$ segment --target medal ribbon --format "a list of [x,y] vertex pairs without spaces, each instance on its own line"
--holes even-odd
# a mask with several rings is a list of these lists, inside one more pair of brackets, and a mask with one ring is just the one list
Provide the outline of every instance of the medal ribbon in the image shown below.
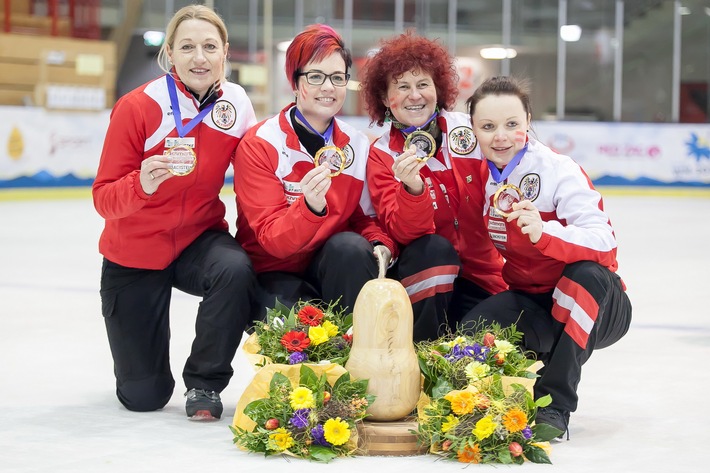
[[522,158],[526,152],[528,148],[527,142],[525,145],[513,158],[505,167],[502,173],[498,170],[494,163],[488,160],[487,161],[488,166],[492,176],[493,180],[498,184],[506,180],[520,162]]
[[405,135],[406,135],[414,131],[421,130],[421,129],[427,127],[437,116],[439,111],[435,111],[427,120],[423,125],[419,126],[411,126],[401,130]]
[[331,140],[334,128],[334,120],[330,120],[332,121],[324,133],[319,132],[309,123],[305,117],[297,107],[295,111],[295,116],[310,130],[314,133],[321,137],[324,141],[324,145],[327,145]]
[[167,74],[166,76],[173,114],[176,127],[179,137],[182,138],[190,132],[197,124],[201,122],[204,118],[213,108],[216,102],[211,103],[197,114],[194,118],[190,120],[187,124],[183,126],[182,121],[179,103],[177,95],[175,81],[171,74]]

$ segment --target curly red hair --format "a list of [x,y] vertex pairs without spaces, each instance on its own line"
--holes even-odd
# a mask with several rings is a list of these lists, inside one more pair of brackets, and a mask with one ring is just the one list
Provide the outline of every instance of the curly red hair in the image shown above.
[[453,107],[458,94],[458,77],[453,58],[444,47],[436,41],[415,35],[411,30],[400,35],[382,42],[380,48],[363,66],[360,93],[370,117],[371,123],[384,124],[386,108],[383,102],[386,95],[389,84],[400,77],[406,72],[416,70],[421,70],[430,74],[435,84],[437,95],[437,104],[440,109],[449,109]]

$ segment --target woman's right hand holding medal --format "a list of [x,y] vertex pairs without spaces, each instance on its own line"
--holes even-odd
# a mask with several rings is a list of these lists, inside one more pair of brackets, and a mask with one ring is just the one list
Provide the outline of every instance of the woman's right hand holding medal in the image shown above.
[[416,146],[412,144],[403,153],[396,157],[392,169],[396,178],[404,184],[406,191],[413,195],[421,195],[424,190],[424,183],[419,172],[426,164],[425,160],[418,159]]
[[327,192],[332,184],[331,171],[327,164],[325,163],[316,167],[307,173],[300,182],[301,188],[308,207],[316,214],[320,215],[324,214],[325,208],[327,203],[325,197]]
[[168,169],[168,157],[164,155],[154,155],[142,161],[139,176],[141,185],[143,190],[147,195],[151,195],[156,192],[159,186],[168,179],[174,176]]

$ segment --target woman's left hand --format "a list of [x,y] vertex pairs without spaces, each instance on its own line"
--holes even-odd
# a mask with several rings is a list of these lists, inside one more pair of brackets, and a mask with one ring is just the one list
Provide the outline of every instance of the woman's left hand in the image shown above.
[[535,244],[541,239],[543,223],[538,209],[534,206],[530,200],[524,200],[513,204],[513,210],[507,218],[507,222],[512,222],[517,219],[517,224],[520,228],[522,233],[527,235],[532,243]]

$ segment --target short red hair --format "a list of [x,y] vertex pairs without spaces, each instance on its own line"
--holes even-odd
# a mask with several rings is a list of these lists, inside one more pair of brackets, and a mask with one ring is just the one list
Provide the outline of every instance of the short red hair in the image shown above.
[[352,64],[352,57],[350,52],[345,46],[341,37],[332,27],[322,24],[315,24],[307,27],[293,39],[286,52],[285,63],[285,71],[293,89],[297,88],[298,74],[307,63],[314,61],[321,61],[335,52],[339,52],[345,63],[346,68],[344,72],[347,73]]
[[409,71],[420,70],[430,73],[436,87],[438,108],[446,110],[454,107],[458,92],[458,77],[453,58],[444,47],[435,41],[416,35],[412,31],[408,31],[399,36],[383,41],[379,50],[366,62],[362,72],[361,88],[360,92],[372,122],[382,125],[384,123],[386,108],[383,102],[386,95],[389,84]]

